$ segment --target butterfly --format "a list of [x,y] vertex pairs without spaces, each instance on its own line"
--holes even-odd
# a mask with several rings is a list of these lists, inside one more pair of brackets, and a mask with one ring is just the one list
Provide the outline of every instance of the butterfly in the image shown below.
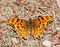
[[7,20],[8,25],[9,24],[11,24],[15,27],[14,28],[16,31],[20,36],[26,38],[24,39],[28,39],[31,33],[35,39],[43,33],[45,29],[43,28],[48,28],[48,22],[54,21],[53,20],[53,16],[39,16],[34,19],[29,18],[29,20],[27,20],[20,18],[21,19],[17,18],[11,18]]

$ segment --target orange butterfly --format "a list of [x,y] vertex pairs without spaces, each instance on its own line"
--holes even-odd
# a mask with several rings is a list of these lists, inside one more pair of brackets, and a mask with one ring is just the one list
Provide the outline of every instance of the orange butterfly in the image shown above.
[[7,20],[7,23],[14,25],[14,28],[20,36],[26,38],[24,39],[28,39],[30,34],[32,34],[33,35],[35,39],[39,36],[44,32],[44,28],[47,28],[48,26],[48,22],[53,21],[53,16],[40,16],[32,20],[31,17],[27,22],[27,20],[15,18],[11,18]]

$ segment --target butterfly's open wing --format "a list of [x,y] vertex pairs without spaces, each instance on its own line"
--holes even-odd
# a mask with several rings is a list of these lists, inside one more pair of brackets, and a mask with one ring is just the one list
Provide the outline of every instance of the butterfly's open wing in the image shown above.
[[14,26],[14,28],[20,36],[26,39],[27,39],[29,35],[28,32],[28,21],[23,19],[13,18],[9,19],[8,18],[8,23],[11,24],[15,25]]
[[34,33],[34,37],[35,39],[39,36],[44,32],[44,28],[47,28],[48,26],[48,22],[53,20],[53,17],[51,16],[42,16],[38,17],[33,20],[33,25],[34,23],[33,27],[34,31],[33,35]]
[[34,39],[35,39],[40,35],[43,33],[44,29],[42,26],[41,21],[40,22],[39,18],[37,18],[33,20],[33,25],[34,23],[33,27],[34,31],[33,36],[34,34]]

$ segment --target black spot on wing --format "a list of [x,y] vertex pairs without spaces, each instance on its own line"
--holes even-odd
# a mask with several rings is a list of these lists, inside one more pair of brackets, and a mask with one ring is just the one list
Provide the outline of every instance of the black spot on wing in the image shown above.
[[14,20],[11,21],[14,22]]
[[25,29],[25,27],[23,26],[21,27]]
[[42,22],[38,23],[41,24],[41,23]]
[[43,16],[39,16],[37,17],[41,17]]
[[39,21],[40,21],[39,17],[38,20]]
[[18,23],[20,19],[17,19],[17,21]]
[[24,40],[28,40],[26,38],[22,37]]
[[22,19],[21,22],[23,21]]
[[41,17],[42,20],[45,20],[43,19],[45,18]]
[[14,30],[12,31],[16,33],[16,31]]
[[41,16],[38,16],[38,20],[40,21],[40,17],[43,21],[45,19]]
[[19,28],[19,26],[16,27]]

